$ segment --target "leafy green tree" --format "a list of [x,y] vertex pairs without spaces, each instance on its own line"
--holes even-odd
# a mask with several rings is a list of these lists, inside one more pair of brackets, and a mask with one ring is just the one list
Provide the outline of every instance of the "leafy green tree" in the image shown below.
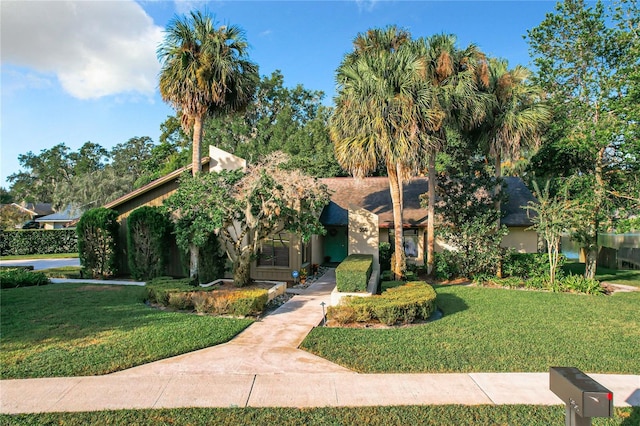
[[[597,236],[607,225],[614,211],[620,211],[621,205],[640,206],[640,195],[637,188],[637,173],[638,149],[637,134],[638,118],[637,97],[638,67],[640,63],[638,52],[638,9],[635,1],[623,1],[618,4],[618,9],[608,13],[601,1],[590,7],[582,0],[567,0],[557,4],[555,13],[550,13],[540,25],[528,32],[531,53],[538,70],[537,82],[549,95],[549,102],[555,118],[547,136],[558,146],[563,145],[579,153],[586,162],[579,165],[581,173],[570,176],[564,183],[570,190],[570,196],[590,208],[584,209],[580,229],[573,235],[587,250],[585,278],[595,277],[598,248]],[[544,152],[554,154],[554,149]]]
[[440,117],[423,114],[433,100],[433,93],[422,77],[425,70],[425,63],[412,49],[410,33],[392,26],[382,29],[372,29],[358,35],[354,41],[354,50],[346,55],[337,71],[338,94],[335,100],[336,106],[330,122],[330,135],[335,145],[336,158],[342,167],[354,176],[364,177],[376,170],[379,163],[384,164],[388,177],[393,211],[395,250],[392,269],[396,277],[403,277],[406,268],[403,250],[397,249],[403,247],[403,220],[402,183],[418,170],[427,148],[425,134],[418,130],[433,127]]
[[13,202],[14,198],[10,191],[3,187],[0,187],[0,204],[9,204]]
[[190,16],[177,16],[168,25],[164,40],[158,48],[158,57],[162,64],[159,85],[162,98],[180,112],[184,130],[192,133],[193,140],[192,153],[193,175],[197,174],[201,169],[201,147],[204,120],[208,115],[225,114],[245,108],[252,98],[258,78],[257,66],[247,59],[247,44],[242,30],[234,25],[216,27],[213,17],[199,12],[190,12]]
[[[280,167],[290,159],[282,153],[273,153],[260,163],[250,166],[246,173],[239,170],[202,174],[195,176],[183,176],[177,191],[165,201],[165,205],[175,217],[177,245],[185,250],[195,246],[202,246],[208,239],[211,233],[215,233],[233,265],[234,283],[240,287],[250,283],[250,262],[255,257],[264,241],[282,232],[290,232],[301,236],[305,242],[314,234],[324,234],[324,229],[319,220],[320,213],[329,200],[328,190],[314,179],[297,170],[286,170]],[[190,277],[198,277],[198,264],[190,264]]]
[[265,156],[275,151],[282,151],[290,155],[292,168],[304,168],[307,173],[317,177],[329,177],[339,175],[341,170],[334,157],[333,146],[330,140],[327,126],[331,110],[321,104],[324,94],[319,91],[308,90],[301,85],[290,88],[284,87],[284,76],[277,70],[269,76],[263,76],[257,87],[254,101],[250,103],[242,114],[232,114],[222,117],[213,117],[206,121],[205,128],[204,143],[213,145],[246,159],[250,163],[259,161]]
[[526,207],[533,224],[530,228],[536,231],[544,240],[546,245],[549,263],[550,284],[553,288],[556,278],[556,274],[560,259],[560,241],[562,236],[571,230],[577,209],[575,202],[558,197],[554,197],[550,192],[550,183],[548,180],[541,191],[536,181],[533,182],[534,194],[539,202],[536,203],[529,201]]
[[30,215],[24,211],[11,204],[4,204],[0,206],[0,230],[11,229],[15,228],[15,226],[22,224],[32,218]]

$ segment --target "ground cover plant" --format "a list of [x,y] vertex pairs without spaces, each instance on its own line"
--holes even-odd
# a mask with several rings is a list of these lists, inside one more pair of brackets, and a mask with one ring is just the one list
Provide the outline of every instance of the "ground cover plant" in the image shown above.
[[2,336],[0,343],[0,379],[17,378],[92,375],[109,373],[156,360],[226,342],[249,325],[252,320],[221,318],[166,312],[148,307],[143,303],[145,292],[143,287],[76,284],[58,284],[41,287],[32,287],[2,290],[0,321]]
[[640,319],[637,314],[640,303],[640,292],[616,293],[608,297],[571,294],[462,286],[437,286],[437,304],[444,314],[442,319],[426,324],[388,329],[354,329],[317,327],[310,333],[302,344],[303,349],[359,372],[398,372],[407,373],[432,372],[543,372],[553,365],[570,365],[592,373],[637,373],[640,369],[640,360],[637,356],[637,349],[640,342]]
[[49,284],[49,280],[46,275],[40,272],[36,272],[26,268],[20,267],[13,268],[8,267],[4,268],[0,268],[0,288],[4,289],[7,288],[26,287],[31,286],[40,286]]
[[[629,270],[611,269],[599,266],[598,266],[596,274],[596,279],[602,282],[605,282],[640,287],[640,270]],[[567,262],[562,267],[564,272],[568,274],[570,273],[575,274],[584,274],[585,267],[584,263],[574,262]]]
[[[14,415],[0,415],[0,423],[8,425],[24,425],[63,424],[68,426],[92,424],[178,425],[238,425],[261,424],[294,425],[365,425],[380,426],[413,424],[418,425],[450,425],[455,418],[455,424],[481,426],[485,425],[538,426],[558,425],[564,423],[565,411],[563,406],[494,405],[461,406],[457,405],[436,405],[432,406],[404,406],[302,409],[290,408],[190,408],[147,410],[128,410],[70,413],[53,413]],[[593,426],[630,426],[640,424],[640,410],[636,408],[615,408],[613,418],[593,418]]]

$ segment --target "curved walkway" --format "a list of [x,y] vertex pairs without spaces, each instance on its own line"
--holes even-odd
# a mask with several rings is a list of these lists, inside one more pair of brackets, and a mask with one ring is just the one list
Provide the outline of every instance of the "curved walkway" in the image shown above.
[[[0,381],[0,413],[50,412],[137,408],[212,407],[299,407],[452,404],[521,404],[554,405],[563,403],[548,389],[548,373],[392,374],[359,374],[308,353],[297,348],[310,330],[322,321],[322,302],[328,303],[335,283],[334,271],[330,270],[301,295],[296,296],[264,319],[253,324],[228,343],[103,376],[14,380]],[[640,375],[613,375],[591,374],[593,378],[613,391],[615,406],[640,406]]]

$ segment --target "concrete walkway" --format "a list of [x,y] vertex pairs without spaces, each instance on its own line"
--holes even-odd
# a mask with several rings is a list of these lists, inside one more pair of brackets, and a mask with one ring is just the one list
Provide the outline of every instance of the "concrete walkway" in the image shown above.
[[[49,412],[136,408],[213,407],[304,407],[433,404],[522,404],[553,405],[562,403],[548,388],[548,373],[398,374],[359,374],[308,353],[297,348],[310,330],[322,321],[322,302],[328,303],[335,281],[334,271],[330,270],[319,280],[308,288],[303,295],[296,296],[273,313],[252,325],[228,343],[103,376],[14,380],[0,381],[0,413]],[[640,406],[640,375],[613,375],[591,374],[593,378],[614,392],[615,406]]]

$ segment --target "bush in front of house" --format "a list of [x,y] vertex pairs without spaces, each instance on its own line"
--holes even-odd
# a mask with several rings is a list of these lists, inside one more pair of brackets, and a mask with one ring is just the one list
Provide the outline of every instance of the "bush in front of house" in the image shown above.
[[78,246],[80,261],[85,271],[93,277],[98,277],[103,278],[117,274],[117,240],[119,224],[117,220],[118,215],[116,211],[102,207],[91,209],[84,213],[77,224],[76,230],[78,237]]
[[78,251],[78,241],[75,229],[53,229],[49,230],[39,229],[31,230],[0,230],[0,255],[5,256],[22,255],[43,254],[74,253]]
[[[200,254],[199,261],[198,276],[200,283],[208,283],[224,277],[227,256],[222,249],[218,238],[215,233],[211,233],[205,244],[198,249]],[[188,260],[187,262],[187,271],[188,269]]]
[[[519,277],[526,280],[527,279],[541,277],[549,277],[549,256],[545,253],[519,253],[511,252],[503,257],[502,269],[504,277]],[[566,259],[565,255],[561,255],[558,266],[559,269]]]
[[336,287],[339,292],[365,292],[372,272],[373,259],[373,255],[365,254],[350,254],[336,269]]
[[599,281],[579,275],[571,274],[567,276],[558,278],[556,287],[552,290],[557,291],[590,294],[604,294],[605,292]]
[[168,238],[170,234],[172,223],[160,207],[143,206],[133,211],[127,219],[127,246],[128,264],[133,278],[139,280],[148,280],[165,274],[168,257]]
[[0,288],[4,289],[9,288],[46,285],[50,283],[49,279],[44,273],[36,272],[23,268],[18,267],[16,268],[4,268],[0,269]]
[[200,313],[219,315],[228,315],[241,317],[258,314],[263,311],[268,301],[268,291],[264,289],[252,289],[228,291],[218,290],[215,286],[207,287],[195,287],[190,284],[190,279],[173,279],[169,277],[161,277],[148,282],[146,286],[147,292],[147,298],[151,303],[155,303],[178,310],[194,310]]
[[365,322],[371,320],[376,320],[387,325],[393,325],[399,322],[406,324],[419,320],[427,320],[436,309],[436,293],[432,286],[422,281],[414,281],[398,286],[382,286],[388,289],[381,294],[368,297],[352,297],[344,299],[340,305],[328,307],[327,315],[328,319],[344,324],[352,322]]

